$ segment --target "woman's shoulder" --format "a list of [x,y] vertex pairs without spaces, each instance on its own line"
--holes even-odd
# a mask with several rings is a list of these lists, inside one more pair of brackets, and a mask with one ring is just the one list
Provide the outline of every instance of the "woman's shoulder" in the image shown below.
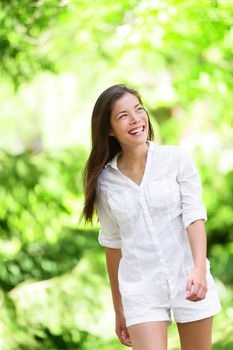
[[106,180],[108,177],[108,172],[106,168],[103,168],[100,173],[97,180],[97,188],[99,188],[99,189],[104,186],[105,182],[106,184]]
[[156,150],[163,156],[169,155],[173,154],[173,155],[177,154],[179,156],[182,152],[182,147],[180,145],[166,144],[161,144],[157,142],[153,141],[150,141],[150,146],[151,144],[152,149]]
[[150,143],[150,144],[153,148],[166,149],[176,149],[181,148],[181,145],[177,144],[176,145],[172,144],[163,144],[157,141],[153,140],[148,142]]
[[112,170],[111,166],[105,166],[100,172],[100,173],[97,180],[97,190],[107,193],[111,187],[111,183],[113,182],[114,178],[114,173]]
[[194,166],[195,166],[195,156],[193,151],[183,145],[180,144],[176,145],[170,145],[166,144],[160,145],[156,144],[159,148],[159,155],[158,159],[163,163],[164,162],[169,162],[167,163],[172,164],[174,165],[172,166],[179,167],[183,164],[188,164]]

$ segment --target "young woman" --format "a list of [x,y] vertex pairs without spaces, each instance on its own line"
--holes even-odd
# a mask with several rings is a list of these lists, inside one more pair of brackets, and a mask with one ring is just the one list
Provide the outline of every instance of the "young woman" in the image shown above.
[[84,173],[85,203],[83,213],[86,220],[92,220],[93,213],[96,208],[101,228],[98,239],[100,244],[106,247],[106,260],[115,312],[116,333],[123,345],[132,346],[134,350],[167,350],[167,327],[171,320],[171,310],[177,324],[182,350],[211,350],[211,333],[213,316],[221,310],[220,304],[206,254],[206,235],[204,223],[207,219],[206,210],[201,198],[201,180],[194,161],[186,151],[179,146],[157,144],[153,141],[153,130],[147,113],[138,92],[120,84],[110,87],[101,94],[95,104],[92,116],[92,149]]

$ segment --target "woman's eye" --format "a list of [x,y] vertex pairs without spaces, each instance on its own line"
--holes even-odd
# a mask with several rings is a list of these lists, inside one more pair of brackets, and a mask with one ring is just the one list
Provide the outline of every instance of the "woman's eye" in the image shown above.
[[141,111],[144,110],[143,107],[139,107],[138,106],[137,111]]
[[119,119],[125,118],[127,115],[128,114],[123,114],[119,116]]

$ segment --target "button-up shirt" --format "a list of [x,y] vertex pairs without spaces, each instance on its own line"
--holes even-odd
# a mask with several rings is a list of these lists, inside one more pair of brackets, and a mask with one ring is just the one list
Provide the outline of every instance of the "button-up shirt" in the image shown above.
[[116,154],[114,158],[106,164],[98,179],[96,197],[96,207],[100,225],[98,240],[101,246],[121,249],[122,257],[118,271],[119,285],[122,294],[127,294],[135,288],[143,288],[150,279],[161,281],[166,280],[169,286],[171,295],[175,296],[177,279],[180,273],[186,275],[191,272],[194,266],[192,254],[186,230],[191,223],[200,219],[207,220],[207,212],[202,197],[201,179],[194,160],[190,154],[182,146],[170,145],[160,145],[152,141],[148,141],[148,153],[143,177],[140,186],[118,170],[117,161],[120,152]]

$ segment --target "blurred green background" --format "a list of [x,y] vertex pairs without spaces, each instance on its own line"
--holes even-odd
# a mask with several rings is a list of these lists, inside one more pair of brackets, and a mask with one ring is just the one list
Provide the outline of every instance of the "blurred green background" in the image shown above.
[[[125,347],[118,342],[114,332],[114,316],[105,265],[104,249],[97,244],[98,225],[96,221],[93,227],[85,227],[79,220],[83,200],[82,187],[82,173],[90,146],[90,117],[95,100],[104,89],[115,83],[125,83],[139,90],[153,122],[157,142],[164,144],[181,144],[193,154],[201,174],[203,189],[203,199],[208,211],[206,229],[208,236],[208,254],[224,310],[214,319],[213,350],[233,350],[233,301],[232,297],[233,275],[233,152],[232,148],[233,52],[233,8],[231,0],[120,0],[116,2],[101,0],[90,2],[83,0],[12,1],[2,0],[0,6],[1,35],[0,40],[1,61],[0,112],[0,231],[0,350],[84,349],[119,350]],[[169,346],[171,350],[180,349],[174,323],[169,329]]]

